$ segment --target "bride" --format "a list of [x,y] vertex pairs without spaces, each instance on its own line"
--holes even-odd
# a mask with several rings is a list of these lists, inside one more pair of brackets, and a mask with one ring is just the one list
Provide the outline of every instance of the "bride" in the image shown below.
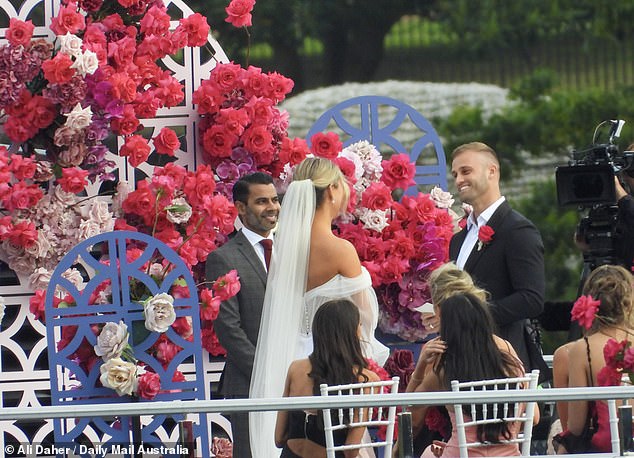
[[[331,228],[333,220],[347,208],[349,189],[342,172],[333,162],[322,158],[306,158],[294,171],[293,180],[285,194],[280,214],[275,247],[268,279],[250,389],[250,398],[282,398],[286,371],[292,360],[307,357],[312,351],[312,321],[317,308],[323,303],[336,298],[348,298],[360,309],[362,333],[361,338],[364,355],[383,365],[390,351],[373,337],[378,321],[378,305],[369,273],[362,267],[355,249],[351,243],[334,235]],[[250,417],[251,446],[254,456],[265,458],[279,456],[280,450],[276,448],[274,441],[275,412],[251,412]]]

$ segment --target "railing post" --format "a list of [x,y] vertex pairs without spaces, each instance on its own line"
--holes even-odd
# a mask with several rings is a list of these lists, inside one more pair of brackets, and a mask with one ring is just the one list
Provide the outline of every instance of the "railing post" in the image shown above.
[[411,412],[402,412],[398,414],[398,458],[414,458],[413,447],[412,421]]
[[619,406],[618,408],[620,447],[621,455],[623,455],[627,452],[632,451],[633,440],[632,435],[632,406],[628,405]]

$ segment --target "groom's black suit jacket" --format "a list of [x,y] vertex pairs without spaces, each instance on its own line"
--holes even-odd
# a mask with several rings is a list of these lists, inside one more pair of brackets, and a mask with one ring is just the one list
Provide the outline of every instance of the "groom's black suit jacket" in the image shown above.
[[[477,285],[487,290],[490,294],[490,309],[498,328],[498,335],[511,343],[527,367],[528,356],[524,336],[525,319],[538,316],[542,312],[545,292],[545,281],[542,238],[536,227],[526,218],[511,208],[505,200],[489,219],[488,224],[494,231],[493,239],[479,251],[477,242],[467,260],[463,269],[471,274]],[[466,228],[452,236],[450,244],[450,259],[456,260],[467,232]],[[474,227],[470,230],[478,230]]]

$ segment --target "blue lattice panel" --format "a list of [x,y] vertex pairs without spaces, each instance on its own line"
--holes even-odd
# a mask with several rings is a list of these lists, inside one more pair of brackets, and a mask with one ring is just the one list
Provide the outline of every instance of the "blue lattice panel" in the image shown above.
[[[56,405],[69,405],[93,403],[152,402],[133,396],[119,396],[113,389],[103,386],[100,380],[102,360],[92,352],[100,329],[107,322],[126,323],[134,357],[150,371],[160,375],[161,390],[153,400],[160,401],[205,399],[205,384],[197,290],[190,271],[175,251],[160,241],[144,234],[126,231],[117,231],[95,236],[79,244],[64,257],[55,270],[46,294],[46,325],[51,385],[51,404]],[[176,432],[184,418],[167,419],[163,415],[145,419],[143,428],[134,428],[134,419],[126,417],[55,420],[55,439],[59,444],[78,443],[87,439],[86,429],[98,437],[89,438],[91,443],[122,444],[136,443],[157,444],[167,441],[166,447],[172,447],[178,438]],[[166,293],[174,297],[174,309],[177,319],[191,323],[191,333],[179,334],[172,325],[163,333],[146,330],[143,303],[146,298]],[[206,416],[202,415],[193,426],[194,435],[198,438],[198,456],[205,456],[209,451]],[[85,272],[84,284],[78,286],[65,277],[64,272],[81,265]],[[185,364],[189,369],[187,378],[178,372]]]
[[[416,185],[406,190],[406,194],[417,194],[419,186],[432,185],[439,185],[443,190],[447,190],[446,159],[440,138],[431,124],[425,117],[408,104],[386,96],[360,96],[343,101],[323,113],[311,127],[306,137],[308,142],[315,133],[331,130],[340,134],[345,147],[365,139],[373,144],[385,155],[387,146],[391,153],[406,153],[416,165]],[[409,150],[399,137],[399,129],[406,123],[415,126],[420,134]]]

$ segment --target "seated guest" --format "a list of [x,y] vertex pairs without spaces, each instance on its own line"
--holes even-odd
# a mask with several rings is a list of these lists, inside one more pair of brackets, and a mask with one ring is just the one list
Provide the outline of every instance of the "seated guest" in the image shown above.
[[[450,384],[451,380],[472,381],[510,377],[524,375],[524,367],[510,345],[502,339],[496,338],[493,333],[494,325],[486,304],[478,297],[468,292],[453,295],[434,305],[436,313],[442,312],[440,322],[440,334],[432,351],[423,349],[421,358],[432,368],[424,374],[423,379],[413,391],[424,392],[451,391]],[[467,440],[489,441],[491,445],[470,449],[469,456],[516,456],[520,454],[517,444],[499,444],[500,440],[515,437],[519,431],[519,423],[496,423],[467,429]],[[448,457],[459,456],[458,437],[454,434],[446,444],[435,444],[427,448],[422,457],[432,457],[441,454]],[[428,406],[416,406],[411,409],[414,435],[422,427]],[[446,406],[449,413],[453,428],[455,432],[455,419],[452,406]],[[539,414],[536,412],[536,421]]]
[[[486,302],[488,295],[486,291],[476,286],[469,273],[459,268],[452,262],[448,262],[433,271],[429,277],[429,281],[432,302],[434,306],[435,313],[423,313],[423,321],[428,329],[439,331],[441,312],[438,305],[452,295],[467,293],[477,297],[481,302]],[[439,336],[425,343],[421,352],[415,369],[411,376],[406,392],[414,392],[423,380],[425,373],[432,369],[430,364],[436,356],[443,353],[445,346]],[[501,342],[507,342],[496,337]],[[511,349],[514,355],[516,353]]]
[[[315,314],[312,326],[313,352],[306,358],[293,361],[288,369],[283,396],[305,396],[320,395],[320,384],[336,385],[380,380],[378,376],[367,368],[367,363],[363,355],[360,342],[361,326],[359,309],[350,300],[332,300],[319,307]],[[325,457],[325,435],[321,411],[279,411],[275,431],[275,444],[283,448],[281,457]],[[339,438],[335,432],[335,445],[361,443],[367,428],[350,428],[339,432]],[[346,458],[356,457],[360,451],[352,450],[337,455]]]
[[[598,374],[606,367],[604,348],[610,339],[618,342],[631,341],[634,331],[631,320],[631,314],[634,301],[633,277],[624,267],[613,265],[602,265],[593,270],[584,283],[583,295],[599,302],[597,311],[583,338],[566,344],[555,351],[553,359],[553,373],[555,387],[581,387],[614,385],[620,383],[620,375],[616,381]],[[575,401],[570,403],[558,402],[557,408],[564,432],[556,436],[553,441],[558,453],[581,452],[610,452],[612,448],[609,427],[609,416],[606,401]],[[580,437],[584,431],[588,419],[594,418],[596,422],[594,434],[589,444],[581,444]]]

